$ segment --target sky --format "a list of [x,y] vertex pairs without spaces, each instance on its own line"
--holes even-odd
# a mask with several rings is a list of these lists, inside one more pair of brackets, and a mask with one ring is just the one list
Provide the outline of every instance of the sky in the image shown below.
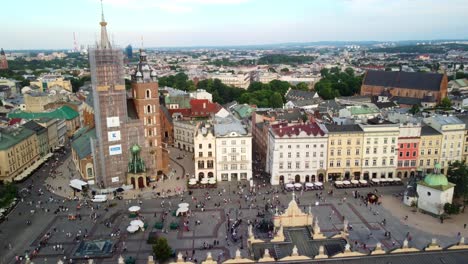
[[[108,23],[107,29],[114,44],[123,47],[129,44],[137,47],[164,47],[243,45],[268,44],[291,42],[378,40],[379,41],[446,39],[463,39],[468,37],[468,0],[272,0],[103,0],[105,18]],[[79,45],[85,46],[94,44],[100,33],[101,6],[99,0],[16,0],[1,2],[0,24],[2,28],[0,36],[0,47],[7,49],[72,49],[74,32]]]

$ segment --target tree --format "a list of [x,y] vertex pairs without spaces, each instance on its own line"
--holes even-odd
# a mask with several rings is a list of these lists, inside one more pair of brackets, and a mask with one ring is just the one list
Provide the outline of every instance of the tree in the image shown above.
[[414,104],[416,105],[413,105],[411,109],[410,108],[409,112],[414,115],[420,112],[420,106],[418,104]]
[[289,69],[287,68],[282,68],[281,71],[283,73],[289,72]]
[[281,95],[277,92],[276,92],[272,94],[270,98],[270,102],[269,103],[271,107],[276,108],[282,108],[283,106],[283,99]]
[[159,237],[156,241],[156,242],[153,246],[153,252],[155,256],[155,258],[161,262],[163,262],[167,260],[171,257],[173,249],[168,245],[167,239],[163,237]]
[[440,102],[439,107],[441,107],[445,109],[448,109],[452,107],[452,103],[448,97],[444,97],[441,101],[441,104]]
[[307,85],[305,82],[301,82],[296,85],[296,89],[301,90],[308,91],[309,89],[308,83]]
[[447,170],[448,180],[453,183],[456,184],[454,192],[455,197],[463,199],[463,202],[466,204],[468,201],[468,168],[464,161],[463,162],[459,161],[449,162],[448,172]]

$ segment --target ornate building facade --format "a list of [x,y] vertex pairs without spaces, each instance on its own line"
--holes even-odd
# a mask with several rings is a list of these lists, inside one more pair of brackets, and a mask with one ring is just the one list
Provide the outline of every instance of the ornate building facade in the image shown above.
[[133,101],[138,119],[143,122],[145,137],[148,146],[147,150],[150,158],[150,163],[147,165],[153,175],[157,173],[159,174],[167,172],[169,158],[166,144],[163,141],[163,137],[161,129],[161,111],[159,101],[158,83],[156,77],[156,73],[150,67],[147,62],[146,53],[144,50],[140,50],[140,60],[134,73],[132,76],[132,89]]

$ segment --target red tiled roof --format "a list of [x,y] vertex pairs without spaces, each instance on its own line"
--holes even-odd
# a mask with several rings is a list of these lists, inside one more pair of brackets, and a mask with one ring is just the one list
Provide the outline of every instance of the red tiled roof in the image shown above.
[[294,124],[290,124],[283,122],[281,123],[275,124],[271,126],[274,133],[280,137],[282,137],[286,135],[289,136],[295,135],[299,135],[300,132],[304,132],[308,135],[312,135],[317,136],[319,135],[324,137],[325,133],[315,122],[309,123]]
[[191,114],[191,113],[190,109],[168,109],[168,111],[170,114],[170,116],[173,116],[174,113],[179,113],[183,116],[185,117],[189,117]]
[[191,111],[191,117],[202,117],[217,113],[222,107],[218,104],[217,103],[213,103],[206,99],[192,99],[191,101],[190,99]]
[[12,125],[18,124],[20,123],[22,119],[20,118],[13,118],[11,119],[10,119],[8,124],[11,126]]

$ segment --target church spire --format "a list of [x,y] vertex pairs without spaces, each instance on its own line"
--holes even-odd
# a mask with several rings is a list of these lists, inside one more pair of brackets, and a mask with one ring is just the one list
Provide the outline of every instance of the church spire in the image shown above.
[[100,45],[99,45],[101,49],[106,49],[111,48],[110,42],[108,36],[106,27],[107,23],[104,18],[104,13],[102,0],[101,1],[101,23],[100,21],[101,29],[101,36]]

